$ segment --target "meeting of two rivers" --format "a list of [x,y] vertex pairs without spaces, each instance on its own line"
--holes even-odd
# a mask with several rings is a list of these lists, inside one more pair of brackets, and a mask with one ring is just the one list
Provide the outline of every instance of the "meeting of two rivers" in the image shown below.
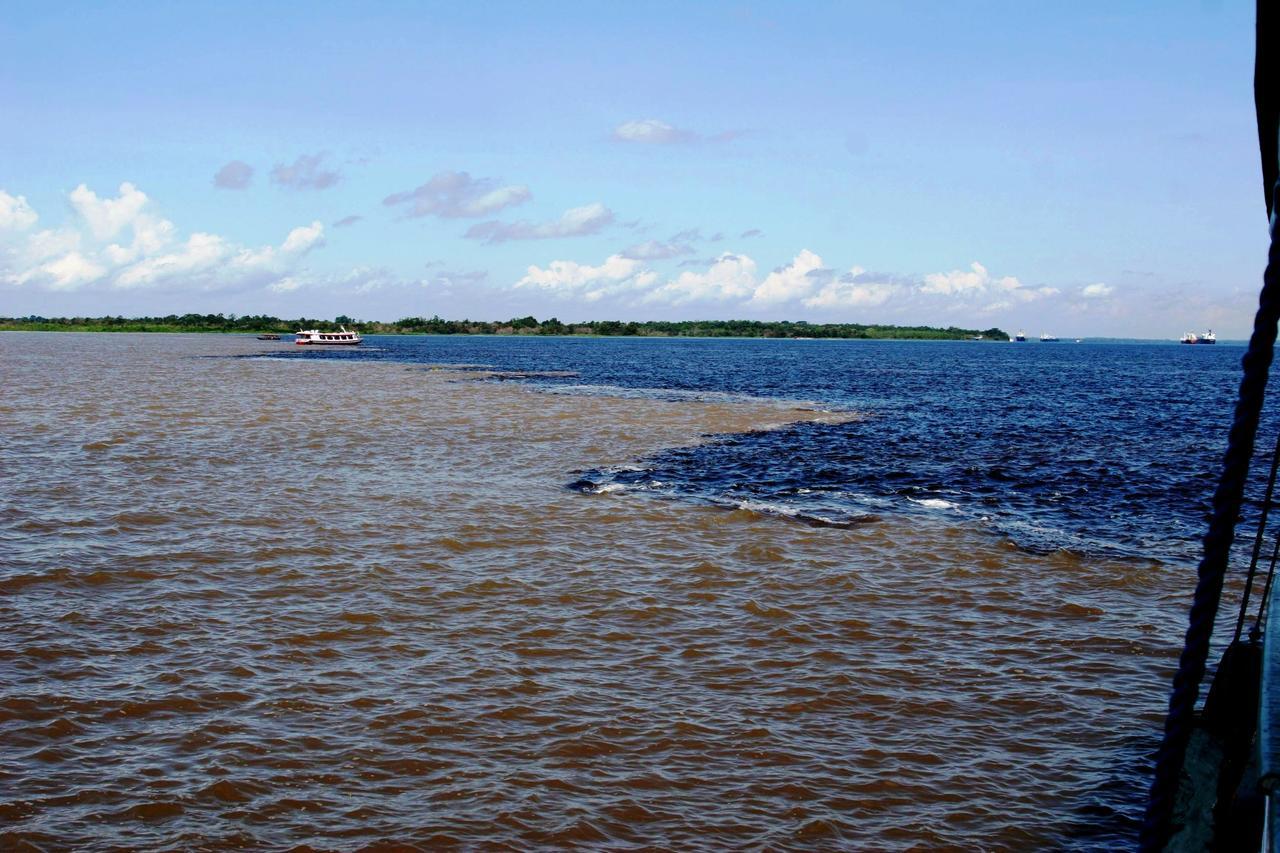
[[221,335],[0,333],[6,393],[0,396],[0,621],[0,845],[355,848],[381,842],[415,845],[770,847],[876,846],[1104,849],[1129,842],[1139,821],[1241,348],[1112,343],[1048,346],[951,342],[376,337],[341,352]]

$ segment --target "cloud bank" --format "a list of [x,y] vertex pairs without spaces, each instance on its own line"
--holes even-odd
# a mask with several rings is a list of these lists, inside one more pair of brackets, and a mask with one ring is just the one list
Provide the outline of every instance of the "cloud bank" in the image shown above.
[[[706,261],[684,261],[680,265],[702,266],[665,277],[646,266],[646,261],[670,257],[660,244],[640,244],[594,265],[567,260],[556,260],[545,266],[531,265],[513,287],[519,289],[535,288],[546,295],[592,303],[608,298],[630,307],[704,305],[751,313],[785,313],[805,309],[828,312],[894,305],[907,309],[963,308],[970,313],[985,314],[1059,295],[1057,288],[1024,286],[1015,276],[994,276],[979,262],[966,269],[915,276],[870,272],[858,265],[842,271],[827,267],[819,254],[803,248],[790,262],[762,276],[753,257],[728,251]],[[1084,288],[1099,298],[1112,292],[1106,284]]]
[[174,224],[150,211],[150,198],[132,183],[121,183],[115,197],[101,197],[82,183],[67,196],[73,213],[71,221],[58,228],[27,233],[38,217],[22,197],[0,192],[0,245],[6,250],[0,257],[0,286],[60,291],[93,290],[230,290],[271,286],[284,281],[304,256],[324,244],[324,226],[318,221],[292,229],[279,246],[243,247],[212,233],[195,232],[183,239]]

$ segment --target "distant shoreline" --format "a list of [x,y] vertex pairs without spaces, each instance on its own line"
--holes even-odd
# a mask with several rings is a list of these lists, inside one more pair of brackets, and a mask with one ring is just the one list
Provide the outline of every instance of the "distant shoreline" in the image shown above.
[[554,318],[538,321],[532,316],[497,322],[427,318],[407,318],[391,323],[355,320],[341,315],[332,321],[309,318],[290,320],[264,316],[189,315],[139,318],[97,317],[50,318],[35,316],[18,318],[0,317],[0,331],[268,334],[290,335],[300,328],[336,330],[340,325],[368,335],[456,335],[695,338],[721,338],[1009,341],[1009,335],[997,327],[984,330],[872,324],[830,324],[784,321],[775,322],[736,320],[622,322],[618,321],[593,321],[566,324]]

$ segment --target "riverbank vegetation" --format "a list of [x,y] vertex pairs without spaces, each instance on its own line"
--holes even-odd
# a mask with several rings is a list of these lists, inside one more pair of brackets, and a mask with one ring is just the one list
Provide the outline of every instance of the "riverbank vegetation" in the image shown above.
[[965,339],[1008,340],[1009,335],[997,327],[984,330],[848,323],[824,324],[801,321],[764,321],[732,320],[627,322],[612,320],[565,323],[555,318],[540,321],[531,316],[496,322],[412,317],[391,322],[359,321],[343,315],[330,320],[310,318],[284,319],[263,315],[186,314],[157,317],[126,318],[121,316],[54,318],[31,316],[16,318],[0,317],[0,330],[13,331],[289,333],[302,329],[336,330],[340,325],[367,334],[593,335],[598,336],[895,339],[961,340]]

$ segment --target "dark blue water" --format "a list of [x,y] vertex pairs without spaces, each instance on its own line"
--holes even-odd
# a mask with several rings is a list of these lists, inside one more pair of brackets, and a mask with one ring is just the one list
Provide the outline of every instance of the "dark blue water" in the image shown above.
[[[812,524],[851,525],[889,513],[932,513],[985,527],[1024,548],[1179,561],[1195,559],[1229,426],[1243,346],[1196,347],[1145,343],[986,344],[946,342],[531,338],[371,337],[360,350],[288,350],[287,357],[391,360],[414,363],[484,365],[507,371],[568,371],[571,376],[521,378],[557,393],[593,394],[638,393],[666,397],[739,395],[811,402],[825,408],[863,412],[864,419],[842,424],[800,424],[774,431],[722,437],[702,445],[665,451],[621,470],[576,471],[565,484],[585,491],[623,487],[660,496],[778,513]],[[1275,436],[1276,419],[1270,414],[1262,436]]]

